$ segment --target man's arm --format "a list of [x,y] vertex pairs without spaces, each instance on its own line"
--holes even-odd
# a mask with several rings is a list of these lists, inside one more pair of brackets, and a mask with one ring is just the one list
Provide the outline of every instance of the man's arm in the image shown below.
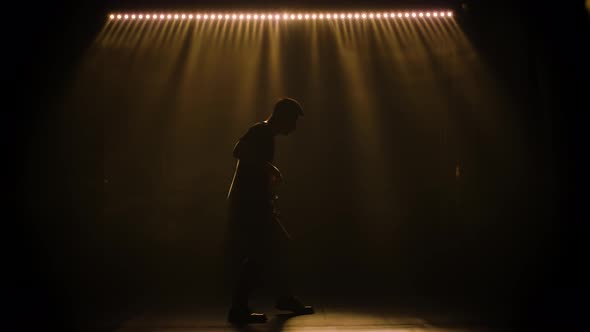
[[258,164],[263,167],[267,170],[268,174],[273,176],[279,180],[282,180],[282,175],[278,168],[271,163],[266,161],[263,161],[258,158],[250,147],[247,141],[239,140],[235,146],[233,152],[233,156],[238,159],[242,162],[249,164]]

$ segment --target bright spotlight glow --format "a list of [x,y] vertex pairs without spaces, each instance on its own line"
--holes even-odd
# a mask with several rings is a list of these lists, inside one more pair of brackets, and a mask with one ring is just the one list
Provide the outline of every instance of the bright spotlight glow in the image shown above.
[[241,18],[240,19],[270,20],[274,19],[278,20],[282,18],[294,20],[325,19],[345,19],[360,18],[364,19],[405,17],[420,18],[429,17],[444,18],[453,16],[453,11],[417,12],[407,12],[373,12],[325,13],[316,13],[308,12],[292,13],[286,12],[282,14],[275,13],[257,14],[229,13],[223,14],[219,13],[207,14],[198,14],[174,13],[146,14],[126,13],[108,14],[108,19],[113,20],[123,20],[164,19],[173,20],[182,19],[193,19],[193,16],[198,19],[227,19],[225,20]]

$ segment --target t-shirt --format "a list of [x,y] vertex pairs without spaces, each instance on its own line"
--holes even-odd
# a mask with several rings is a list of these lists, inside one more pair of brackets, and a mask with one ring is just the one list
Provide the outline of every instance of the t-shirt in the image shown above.
[[240,161],[235,172],[232,188],[230,195],[241,200],[268,200],[271,196],[268,168],[265,164],[268,162],[272,163],[274,159],[275,147],[274,136],[270,125],[264,122],[259,122],[252,126],[240,139],[243,143],[247,145],[250,156],[250,162]]

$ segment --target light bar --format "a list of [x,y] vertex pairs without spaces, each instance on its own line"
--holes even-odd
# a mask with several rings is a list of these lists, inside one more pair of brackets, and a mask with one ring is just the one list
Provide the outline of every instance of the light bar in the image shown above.
[[164,20],[209,20],[256,20],[269,21],[273,20],[294,21],[307,20],[311,19],[316,20],[365,20],[369,19],[388,20],[408,19],[409,20],[451,18],[454,12],[446,10],[432,10],[430,11],[408,11],[366,12],[349,12],[345,13],[341,12],[336,13],[332,12],[285,12],[281,13],[263,12],[229,12],[223,13],[211,12],[203,13],[196,12],[144,13],[112,13],[108,15],[108,20],[119,21]]

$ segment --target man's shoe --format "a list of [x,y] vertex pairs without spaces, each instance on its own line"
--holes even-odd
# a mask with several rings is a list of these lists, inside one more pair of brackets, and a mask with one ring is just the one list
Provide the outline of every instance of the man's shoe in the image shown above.
[[287,297],[280,297],[276,303],[275,308],[282,311],[291,311],[296,314],[301,315],[310,314],[314,314],[314,310],[312,306],[304,305],[297,297],[293,296],[289,296]]
[[228,316],[228,322],[235,324],[248,324],[265,323],[269,320],[265,314],[252,312],[249,308],[243,308],[231,307]]

